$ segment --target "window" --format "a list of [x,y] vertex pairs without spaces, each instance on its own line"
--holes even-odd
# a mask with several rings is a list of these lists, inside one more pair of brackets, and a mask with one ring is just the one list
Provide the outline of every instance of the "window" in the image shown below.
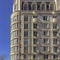
[[23,58],[25,59],[29,58],[28,57],[25,53]]
[[26,14],[24,17],[24,21],[28,21],[28,16]]
[[33,39],[33,44],[37,44],[38,40],[37,39]]
[[53,59],[58,59],[58,55],[53,55]]
[[44,52],[48,52],[49,51],[49,47],[47,46],[44,47]]
[[44,40],[44,44],[48,44],[49,43],[49,39],[47,38],[42,39]]
[[18,44],[19,43],[18,39],[14,39],[13,42],[14,40],[14,44]]
[[28,46],[24,46],[24,53],[28,53]]
[[26,37],[24,40],[24,45],[28,45],[28,39]]
[[36,29],[37,29],[37,24],[35,23],[33,23],[33,28]]
[[53,31],[53,36],[57,36],[57,31]]
[[57,39],[55,37],[53,40],[53,44],[57,44]]
[[36,59],[36,55],[33,55],[33,59]]
[[41,4],[43,5],[41,6],[42,10],[45,10],[45,4]]
[[33,31],[33,36],[36,36],[37,38],[37,31]]
[[28,9],[28,4],[24,4],[24,10],[28,10],[29,8]]
[[11,28],[12,29],[17,29],[19,25],[20,24],[16,23],[12,25]]
[[46,10],[49,10],[49,3],[47,3],[46,8]]
[[43,31],[43,35],[45,36],[49,36],[49,31]]
[[46,21],[47,21],[47,16],[43,16],[43,20]]
[[49,24],[47,23],[43,23],[43,27],[44,29],[49,28]]
[[53,29],[57,29],[57,24],[55,23],[53,23]]
[[58,47],[53,47],[53,52],[57,53]]
[[48,59],[48,55],[44,55],[44,59]]
[[40,10],[40,3],[37,3],[37,10]]
[[28,24],[24,24],[24,29],[28,29]]
[[35,45],[33,48],[33,52],[37,52],[37,47]]
[[24,37],[28,37],[28,31],[24,31]]
[[51,4],[50,6],[50,10],[54,10],[54,4]]
[[15,37],[18,36],[18,31],[14,31],[11,35],[11,37]]
[[36,10],[36,4],[33,4],[32,6],[32,10]]
[[19,47],[17,46],[14,47],[15,52],[18,51],[19,51]]

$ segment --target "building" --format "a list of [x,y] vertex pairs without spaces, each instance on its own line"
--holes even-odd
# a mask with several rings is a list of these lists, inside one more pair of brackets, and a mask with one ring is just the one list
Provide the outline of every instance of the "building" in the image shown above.
[[60,0],[14,0],[13,9],[13,11],[11,17],[11,41],[10,39],[11,43],[10,48],[11,48],[10,57],[11,55],[11,60],[60,60]]

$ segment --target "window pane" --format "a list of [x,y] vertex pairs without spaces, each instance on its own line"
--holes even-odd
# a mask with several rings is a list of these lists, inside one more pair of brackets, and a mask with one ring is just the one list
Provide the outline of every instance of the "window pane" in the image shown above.
[[24,17],[24,21],[28,21],[28,16],[26,14]]
[[37,31],[33,31],[33,36],[36,36],[37,38]]
[[28,39],[26,37],[24,40],[24,45],[28,45]]
[[24,29],[28,29],[28,24],[24,24]]
[[28,37],[28,32],[26,30],[24,33],[24,37]]

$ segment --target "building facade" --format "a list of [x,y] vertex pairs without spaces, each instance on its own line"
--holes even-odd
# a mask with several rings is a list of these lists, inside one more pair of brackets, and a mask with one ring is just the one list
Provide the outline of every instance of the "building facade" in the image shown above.
[[11,60],[60,60],[60,10],[59,12],[60,6],[60,0],[56,1],[58,0],[14,0],[13,9],[13,11],[11,17],[11,33],[10,31],[11,35],[11,40],[10,38],[11,43],[10,48],[10,52]]

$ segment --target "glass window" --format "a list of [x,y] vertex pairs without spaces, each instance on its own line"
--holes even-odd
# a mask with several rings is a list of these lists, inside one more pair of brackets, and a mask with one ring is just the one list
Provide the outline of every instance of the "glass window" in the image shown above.
[[49,31],[43,31],[43,35],[45,36],[49,36]]
[[33,31],[33,36],[36,36],[37,38],[37,31]]
[[28,37],[28,31],[24,31],[24,37]]
[[54,52],[58,53],[57,52],[58,47],[53,47],[53,52]]
[[24,15],[24,21],[28,21],[28,16],[26,15]]
[[36,59],[36,55],[33,55],[33,59]]
[[53,29],[57,29],[57,24],[55,23],[53,23]]
[[15,46],[14,49],[15,51],[19,51],[19,47],[17,46]]
[[28,46],[24,46],[24,53],[28,53]]
[[18,44],[18,39],[14,39],[14,44]]
[[53,59],[58,59],[58,55],[53,55]]
[[16,37],[18,35],[18,31],[14,31],[11,35],[11,37]]
[[51,4],[50,6],[50,10],[54,10],[54,4]]
[[37,47],[35,45],[33,48],[33,52],[37,52]]
[[53,44],[57,44],[57,39],[55,37],[53,40]]
[[43,23],[43,27],[44,29],[49,28],[49,24],[47,23]]
[[44,59],[48,59],[48,55],[44,55]]
[[43,5],[41,6],[42,10],[45,10],[45,4],[41,4]]
[[44,40],[44,44],[48,44],[49,43],[49,39],[47,38],[42,39]]
[[28,39],[26,38],[24,38],[24,45],[28,45]]
[[43,16],[43,20],[46,21],[47,20],[47,16]]
[[57,31],[53,31],[53,36],[57,36]]
[[27,54],[24,54],[23,58],[26,59],[28,58]]
[[49,51],[49,47],[47,46],[44,47],[44,52],[48,52]]
[[37,23],[33,23],[33,28],[36,29],[37,29]]
[[24,29],[28,29],[28,24],[24,24]]
[[24,4],[24,10],[28,10],[29,9],[28,4]]
[[32,10],[36,10],[36,4],[33,4],[32,6]]
[[33,39],[33,44],[37,44],[38,40],[37,39]]
[[15,58],[17,60],[19,59],[19,55],[17,54],[16,53]]

